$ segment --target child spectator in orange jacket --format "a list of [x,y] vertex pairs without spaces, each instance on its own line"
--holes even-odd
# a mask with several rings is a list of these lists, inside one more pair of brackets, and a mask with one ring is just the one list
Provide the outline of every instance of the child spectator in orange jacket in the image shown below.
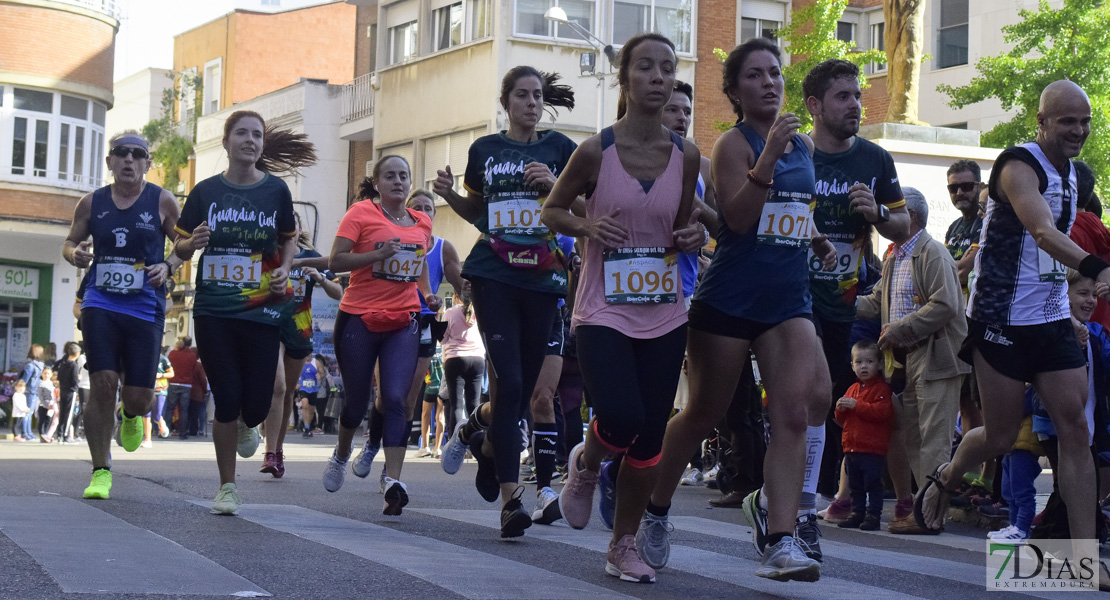
[[836,403],[834,419],[843,429],[842,442],[845,470],[849,480],[852,508],[851,516],[838,527],[878,530],[883,503],[882,474],[887,450],[891,435],[893,410],[891,389],[883,377],[879,349],[873,341],[863,340],[852,347],[852,368],[858,379]]

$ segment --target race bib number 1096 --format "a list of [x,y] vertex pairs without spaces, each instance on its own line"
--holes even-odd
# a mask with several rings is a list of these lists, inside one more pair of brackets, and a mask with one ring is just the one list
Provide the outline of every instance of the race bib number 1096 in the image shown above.
[[605,302],[609,304],[657,304],[677,302],[677,293],[679,278],[676,252],[672,249],[658,247],[626,248],[608,249],[603,252]]

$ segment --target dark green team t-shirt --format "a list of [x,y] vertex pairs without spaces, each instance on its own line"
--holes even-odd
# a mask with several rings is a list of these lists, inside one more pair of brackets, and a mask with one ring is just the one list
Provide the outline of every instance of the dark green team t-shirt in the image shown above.
[[293,288],[288,283],[284,295],[271,295],[269,291],[270,272],[281,265],[279,242],[295,236],[295,225],[291,195],[285,181],[268,174],[255,184],[243,186],[230,183],[221,174],[199,182],[188,195],[176,228],[179,233],[188,236],[201,223],[206,221],[211,230],[209,242],[198,262],[194,315],[243,319],[277,325],[282,318],[291,318],[293,311]]
[[855,301],[865,245],[870,243],[871,226],[861,214],[849,212],[849,189],[858,182],[869,186],[877,202],[891,209],[903,206],[904,202],[892,156],[880,146],[857,136],[851,147],[845,152],[830,154],[815,149],[814,160],[816,183],[814,221],[819,231],[827,236],[837,249],[837,264],[833,272],[824,271],[811,250],[809,259],[810,269],[810,282],[814,313],[820,318],[840,322],[852,321],[855,317]]
[[524,183],[524,167],[533,162],[545,163],[556,177],[560,175],[577,145],[562,133],[548,130],[539,132],[535,142],[517,142],[507,137],[504,132],[481,137],[470,146],[464,180],[466,191],[483,196],[485,203],[482,212],[473,223],[484,236],[475,245],[463,265],[463,277],[476,276],[534,291],[565,296],[567,289],[567,273],[562,260],[551,260],[539,268],[522,268],[510,265],[494,249],[490,242],[491,238],[523,247],[548,246],[554,250],[554,234],[539,221],[539,211],[550,190],[544,185],[529,186]]

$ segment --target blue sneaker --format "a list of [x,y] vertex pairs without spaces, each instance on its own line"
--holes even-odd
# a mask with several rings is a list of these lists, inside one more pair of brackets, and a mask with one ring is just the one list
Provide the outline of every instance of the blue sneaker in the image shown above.
[[609,472],[609,468],[612,462],[603,462],[599,474],[599,487],[600,491],[598,509],[603,525],[607,530],[613,530],[616,500],[616,482],[611,479]]

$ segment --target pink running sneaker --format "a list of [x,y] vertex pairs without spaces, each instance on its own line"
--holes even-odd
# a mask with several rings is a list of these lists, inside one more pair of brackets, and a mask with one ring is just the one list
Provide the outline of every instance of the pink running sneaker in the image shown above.
[[840,524],[847,520],[851,514],[851,503],[850,499],[844,499],[843,502],[839,499],[835,499],[825,510],[818,513],[818,516],[830,524]]
[[[559,497],[559,508],[564,519],[573,529],[584,529],[588,524],[593,508],[593,494],[598,484],[599,474],[579,467],[579,460],[584,451],[584,441],[573,448],[568,458],[568,479]],[[627,536],[631,540],[633,536]],[[633,554],[635,549],[633,543]]]
[[633,535],[624,535],[616,543],[610,542],[607,554],[606,572],[611,576],[618,577],[623,581],[639,583],[654,583],[656,578],[656,572],[642,560],[637,552]]

